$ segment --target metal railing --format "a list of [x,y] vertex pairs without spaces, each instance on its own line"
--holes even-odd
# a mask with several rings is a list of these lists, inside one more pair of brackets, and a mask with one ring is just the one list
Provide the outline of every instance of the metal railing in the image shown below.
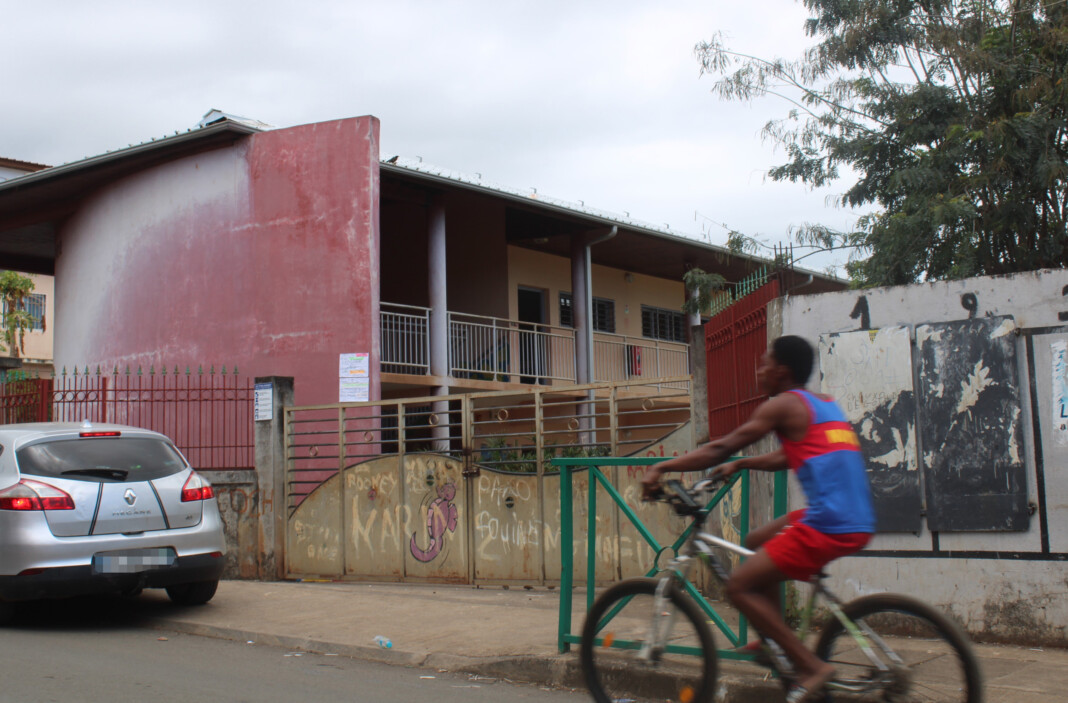
[[[688,378],[677,377],[647,382],[635,381],[513,391],[496,391],[468,394],[285,408],[288,507],[292,512],[309,492],[342,470],[381,456],[429,453],[445,455],[505,473],[543,475],[551,459],[563,456],[625,456],[652,444],[675,431],[691,420],[691,401]],[[667,393],[660,386],[672,386]]]
[[53,379],[6,379],[0,386],[0,423],[49,421],[117,423],[150,429],[168,435],[197,470],[229,470],[254,468],[253,406],[253,379],[222,367],[220,372],[213,365],[209,370],[168,368],[95,370],[74,368],[71,373],[65,368]]
[[428,375],[430,370],[429,333],[429,308],[389,303],[382,303],[380,307],[381,371],[387,373],[402,373],[420,375]]
[[605,333],[596,333],[594,340],[594,381],[611,381],[689,375],[689,348],[687,344],[653,339],[632,337]]
[[[505,382],[545,384],[577,382],[574,329],[449,311],[449,375],[459,378]],[[597,332],[594,337],[594,361],[593,376],[595,383],[689,375],[689,346],[683,343]],[[388,303],[382,303],[380,315],[381,337],[381,367],[383,372],[422,375],[430,374],[429,308]]]
[[450,372],[453,376],[507,381],[517,376],[525,382],[541,382],[555,380],[575,382],[575,346],[573,329],[462,313],[450,312],[448,316],[450,337]]
[[[605,457],[601,458],[555,458],[550,463],[560,469],[561,545],[569,545],[575,539],[573,489],[573,474],[581,469],[589,472],[589,485],[587,490],[586,561],[586,611],[591,608],[596,597],[597,493],[596,486],[600,486],[649,547],[658,555],[666,551],[675,554],[694,528],[693,523],[669,545],[662,544],[640,519],[601,468],[616,466],[651,466],[666,460],[666,458]],[[568,651],[570,644],[580,644],[581,636],[572,632],[574,567],[571,550],[564,547],[561,551],[560,605],[558,624],[558,648],[560,652]],[[747,620],[741,615],[736,631],[721,617],[689,580],[683,580],[684,588],[727,639],[733,648],[747,641]],[[740,542],[749,532],[750,472],[742,472],[721,488],[709,501],[708,506],[718,506],[736,483],[741,488],[741,507],[737,529]],[[775,508],[778,514],[785,514],[785,486],[776,485]],[[657,561],[645,575],[650,578],[660,572]],[[729,658],[738,658],[728,650],[721,650],[720,654]]]

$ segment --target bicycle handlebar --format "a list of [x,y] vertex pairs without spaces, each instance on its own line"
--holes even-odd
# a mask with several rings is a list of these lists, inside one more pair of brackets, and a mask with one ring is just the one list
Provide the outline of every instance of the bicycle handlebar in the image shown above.
[[661,489],[658,494],[649,499],[669,503],[678,515],[682,516],[695,514],[704,508],[696,499],[699,494],[709,492],[717,486],[726,482],[726,478],[711,477],[701,479],[688,489],[679,480],[673,479],[664,482],[669,491]]

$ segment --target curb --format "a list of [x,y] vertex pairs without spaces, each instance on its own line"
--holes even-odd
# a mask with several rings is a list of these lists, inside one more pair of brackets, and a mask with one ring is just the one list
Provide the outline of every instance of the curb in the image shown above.
[[[328,653],[366,661],[416,668],[423,668],[561,688],[583,690],[585,685],[576,655],[557,655],[549,657],[521,656],[482,658],[443,653],[417,654],[393,649],[385,650],[375,646],[348,645],[309,638],[277,635],[234,628],[179,621],[155,621],[148,626],[152,629],[172,631],[187,634],[324,654]],[[721,660],[717,684],[716,701],[735,703],[765,703],[781,693],[774,681],[764,681],[756,670],[747,675],[723,671],[725,665]]]

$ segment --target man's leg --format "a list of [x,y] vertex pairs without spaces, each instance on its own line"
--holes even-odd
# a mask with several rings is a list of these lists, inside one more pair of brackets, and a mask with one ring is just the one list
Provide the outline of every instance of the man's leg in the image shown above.
[[[744,540],[744,546],[751,550],[757,550],[765,543],[784,529],[790,524],[791,515],[787,514],[768,523],[750,532]],[[769,586],[763,593],[772,602],[777,612],[781,612],[778,583]]]
[[818,691],[833,675],[834,667],[821,660],[805,647],[781,617],[777,601],[767,597],[769,589],[775,590],[780,583],[789,579],[776,566],[764,550],[760,549],[754,556],[750,557],[734,571],[727,585],[727,594],[730,601],[744,613],[759,631],[779,644],[796,666],[798,684],[810,691]]
[[785,528],[789,523],[791,515],[785,515],[751,531],[746,537],[744,541],[744,546],[751,550],[756,550],[766,542]]

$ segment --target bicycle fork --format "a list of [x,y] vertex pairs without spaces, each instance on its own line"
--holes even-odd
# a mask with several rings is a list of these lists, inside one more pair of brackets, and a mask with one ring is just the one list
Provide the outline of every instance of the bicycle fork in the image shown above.
[[667,591],[671,586],[672,578],[670,574],[659,580],[654,597],[653,615],[651,619],[649,632],[638,653],[638,659],[651,664],[658,663],[666,647],[668,637],[673,628],[676,615],[676,610]]
[[[825,591],[824,596],[828,607],[834,616],[872,664],[878,669],[881,674],[888,674],[896,667],[904,666],[904,662],[886,643],[880,636],[864,623],[856,623],[845,614],[836,598]],[[836,680],[828,684],[829,688],[845,691],[858,693],[866,691],[870,682],[859,682]],[[888,658],[893,666],[889,665],[884,661],[884,657]]]

